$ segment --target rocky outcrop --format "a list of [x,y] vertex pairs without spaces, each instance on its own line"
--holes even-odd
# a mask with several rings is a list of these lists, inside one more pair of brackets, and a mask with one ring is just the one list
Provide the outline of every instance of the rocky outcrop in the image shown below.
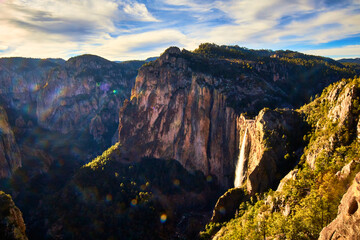
[[[303,141],[303,136],[305,132],[306,126],[301,115],[297,112],[292,110],[275,110],[263,109],[254,120],[249,120],[242,116],[238,118],[238,129],[247,129],[247,137],[245,142],[246,146],[244,162],[244,178],[243,182],[250,194],[266,191],[269,188],[276,188],[279,182],[297,163],[302,153]],[[240,131],[240,140],[245,132]]]
[[331,154],[336,148],[349,144],[353,139],[359,136],[357,129],[358,121],[358,100],[360,93],[357,85],[344,80],[342,80],[326,89],[322,96],[310,104],[304,106],[301,110],[304,112],[312,112],[311,108],[316,109],[317,113],[310,113],[313,115],[318,115],[317,119],[312,119],[314,131],[314,135],[317,135],[316,142],[309,143],[309,147],[305,153],[305,161],[314,169],[318,156]]
[[8,122],[8,118],[4,108],[0,106],[0,178],[4,178],[9,177],[19,166],[20,168],[22,164],[20,151],[11,128]]
[[249,197],[248,196],[243,189],[239,188],[234,188],[230,189],[224,194],[219,198],[214,208],[213,213],[211,220],[211,222],[215,223],[224,222],[228,221],[234,217],[239,208],[239,206],[242,202],[247,201]]
[[355,178],[352,184],[342,199],[339,208],[338,215],[335,220],[322,230],[320,234],[319,240],[345,239],[353,239],[355,240],[360,239],[360,212],[359,208],[360,204],[360,173],[358,173]]
[[291,170],[280,182],[276,191],[280,192],[281,191],[282,191],[286,183],[290,180],[296,180],[296,176],[297,176],[299,170],[297,169],[293,169],[295,170]]
[[8,240],[26,240],[28,239],[25,232],[26,228],[24,222],[21,211],[16,207],[10,195],[4,193],[4,192],[0,191],[0,235],[1,239]]
[[360,161],[358,160],[352,160],[352,161],[345,165],[341,170],[336,173],[336,175],[339,179],[344,180],[342,179],[346,179],[353,173],[358,169],[356,168],[360,168]]

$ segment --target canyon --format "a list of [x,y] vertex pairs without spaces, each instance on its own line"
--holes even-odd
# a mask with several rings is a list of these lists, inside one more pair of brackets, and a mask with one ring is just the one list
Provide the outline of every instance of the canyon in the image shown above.
[[[94,55],[83,55],[66,60],[48,59],[0,58],[0,160],[1,188],[12,194],[16,204],[23,212],[29,239],[75,239],[85,235],[89,238],[116,237],[123,234],[123,238],[152,236],[147,239],[164,239],[175,238],[194,239],[209,220],[214,207],[211,223],[221,223],[224,228],[213,238],[218,238],[239,213],[239,206],[271,191],[286,188],[286,179],[295,179],[307,163],[311,171],[317,171],[320,159],[337,154],[343,146],[343,155],[354,151],[359,131],[358,102],[358,85],[342,79],[355,76],[355,70],[331,59],[289,51],[253,50],[236,46],[220,46],[213,44],[201,44],[194,52],[170,46],[161,56],[150,61],[134,61],[115,63]],[[275,209],[281,209],[282,213],[293,211],[282,197],[278,195],[276,203],[271,197],[267,202]],[[239,165],[239,178],[233,190],[237,165]],[[346,179],[354,177],[354,168]],[[114,231],[119,224],[126,224]],[[60,198],[62,204],[55,204]]]

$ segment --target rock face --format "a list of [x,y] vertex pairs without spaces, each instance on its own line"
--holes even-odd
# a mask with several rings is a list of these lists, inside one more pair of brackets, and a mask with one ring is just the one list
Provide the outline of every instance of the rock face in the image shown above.
[[19,167],[21,167],[22,164],[20,151],[11,128],[8,122],[8,118],[4,108],[0,106],[0,178],[4,178],[9,177],[12,173],[14,171]]
[[[357,131],[358,121],[358,114],[354,114],[358,111],[358,98],[360,97],[360,93],[357,84],[348,84],[344,79],[338,83],[333,85],[327,89],[327,92],[324,92],[321,98],[302,108],[302,112],[314,106],[320,106],[322,111],[327,112],[319,117],[319,119],[312,119],[313,123],[316,127],[314,132],[318,137],[315,144],[310,144],[305,156],[306,162],[313,168],[315,167],[316,159],[323,154],[328,154],[332,152],[340,146],[349,144],[355,136],[355,138],[359,138],[359,131]],[[332,126],[329,125],[330,122]]]
[[14,109],[18,114],[13,118],[22,117],[26,121],[36,119],[36,109],[38,94],[44,86],[46,82],[46,76],[48,71],[55,67],[61,66],[66,61],[62,60],[42,59],[18,58],[0,58],[0,99],[2,99],[4,103],[4,107]]
[[169,48],[153,65],[141,68],[132,93],[131,101],[127,102],[120,111],[119,140],[125,147],[131,148],[133,152],[141,155],[177,159],[188,169],[195,170],[200,170],[207,174],[215,174],[223,185],[230,185],[232,172],[233,161],[236,150],[236,115],[233,109],[226,105],[226,97],[217,90],[207,86],[215,84],[216,78],[202,74],[192,74],[188,63],[178,48]]
[[359,208],[360,204],[360,173],[358,173],[355,178],[352,184],[342,199],[339,208],[338,215],[335,220],[322,230],[320,234],[319,240],[344,239],[353,239],[355,240],[360,239],[360,212]]
[[26,228],[23,220],[21,211],[16,207],[10,195],[4,193],[4,192],[0,191],[0,235],[1,239],[8,240],[26,240],[28,239],[25,232]]
[[64,60],[42,59],[8,58],[0,59],[0,96],[6,108],[12,110],[11,119],[11,124],[25,130],[38,125],[45,129],[65,134],[75,131],[90,133],[94,140],[100,143],[106,141],[108,147],[117,128],[118,122],[118,110],[124,100],[130,97],[131,88],[133,87],[138,68],[145,62],[138,61],[115,63],[94,55],[83,55],[69,59],[66,63]]
[[[245,143],[245,156],[243,164],[244,174],[244,183],[250,194],[266,191],[270,187],[275,188],[279,182],[296,164],[301,154],[302,140],[306,126],[301,115],[297,112],[292,110],[275,110],[263,109],[254,120],[248,120],[241,116],[238,120],[238,129],[247,129],[247,137]],[[245,132],[240,131],[240,140]]]
[[[137,70],[145,61],[135,61],[115,63],[94,55],[82,55],[65,61],[58,59],[0,58],[0,103],[6,109],[8,117],[1,117],[1,137],[0,148],[4,151],[0,151],[0,178],[9,177],[12,171],[21,165],[20,151],[23,156],[23,165],[35,167],[30,171],[40,172],[47,171],[53,161],[61,156],[68,158],[84,160],[92,158],[110,146],[112,138],[117,130],[118,124],[118,113],[123,101],[130,97],[131,89],[134,84]],[[15,137],[18,142],[20,150],[15,143]],[[5,115],[2,107],[0,114]]]
[[123,101],[130,96],[130,91],[133,85],[136,74],[136,69],[124,69],[121,65],[93,55],[83,55],[83,56],[72,58],[65,63],[63,67],[53,69],[49,73],[46,81],[37,99],[37,110],[36,112],[40,125],[45,128],[58,131],[65,134],[76,129],[81,130],[89,129],[90,124],[90,132],[95,140],[100,141],[104,134],[113,135],[117,126],[118,118],[118,110]]
[[[282,58],[270,58],[269,52],[264,53],[241,49],[234,51],[230,48],[220,47],[207,51],[206,47],[201,47],[194,52],[182,51],[175,47],[171,47],[154,62],[147,64],[141,68],[132,91],[131,100],[126,103],[120,111],[119,130],[119,140],[123,147],[127,148],[131,155],[152,156],[159,158],[171,158],[180,161],[182,165],[191,170],[200,170],[204,173],[215,175],[223,187],[233,187],[234,173],[239,151],[239,132],[244,132],[246,125],[240,126],[237,119],[240,113],[247,112],[254,115],[265,106],[274,107],[283,107],[300,106],[311,95],[321,91],[322,87],[335,80],[342,73],[337,72],[330,77],[324,77],[318,82],[320,74],[302,78],[302,71],[317,72],[315,68],[311,70],[304,66],[299,66]],[[249,176],[249,179],[255,179],[265,172],[269,174],[276,173],[271,169],[277,164],[283,165],[274,159],[265,164],[266,169]],[[269,179],[253,190],[264,189],[274,183],[274,179]],[[294,149],[290,152],[276,150],[277,157],[283,158],[287,153],[292,157]],[[233,56],[238,50],[239,58]],[[288,53],[280,52],[279,56],[283,56]],[[314,88],[307,87],[314,82]],[[289,124],[289,129],[297,126]],[[227,55],[220,55],[228,50]],[[296,88],[296,92],[292,92]]]

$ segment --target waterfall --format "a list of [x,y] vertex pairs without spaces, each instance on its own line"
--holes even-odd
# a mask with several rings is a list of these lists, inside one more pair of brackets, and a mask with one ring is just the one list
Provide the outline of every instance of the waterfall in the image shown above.
[[245,131],[245,132],[241,146],[240,152],[239,154],[238,161],[236,165],[235,177],[234,184],[235,187],[239,187],[242,185],[244,177],[245,163],[245,147],[246,143],[247,127]]

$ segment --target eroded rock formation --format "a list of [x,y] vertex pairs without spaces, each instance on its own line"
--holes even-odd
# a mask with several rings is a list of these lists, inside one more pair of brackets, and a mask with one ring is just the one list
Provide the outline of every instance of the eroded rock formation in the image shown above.
[[335,220],[322,230],[320,234],[319,240],[349,239],[353,239],[356,240],[360,239],[360,209],[359,211],[360,203],[360,173],[358,173],[355,178],[352,184],[346,193],[343,197],[338,211],[338,215]]

